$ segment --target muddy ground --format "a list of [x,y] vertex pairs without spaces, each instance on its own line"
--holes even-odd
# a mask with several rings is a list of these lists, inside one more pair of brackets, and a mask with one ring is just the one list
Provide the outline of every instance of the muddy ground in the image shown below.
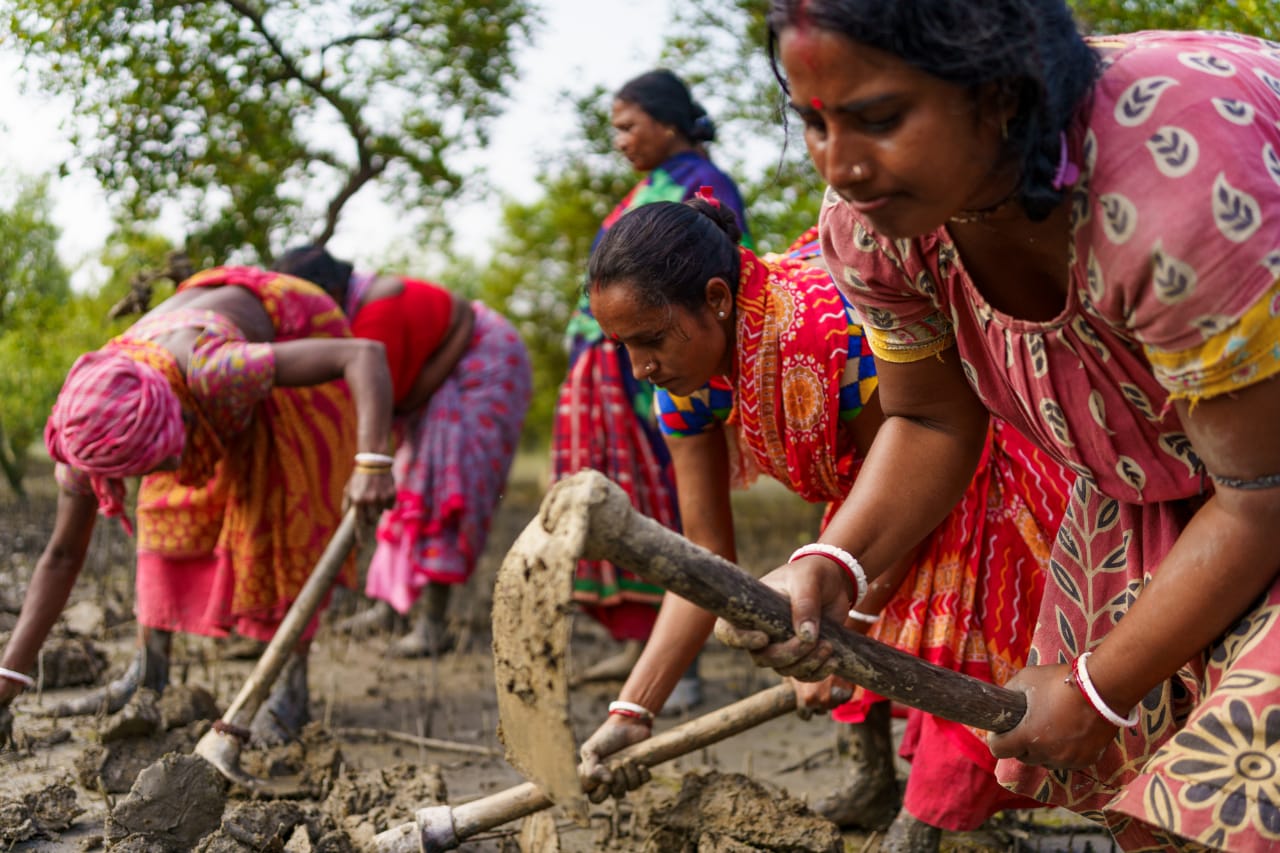
[[[39,710],[84,693],[87,685],[31,691],[15,703],[17,749],[0,753],[0,850],[165,850],[139,831],[167,821],[180,828],[167,849],[323,851],[362,850],[373,834],[412,819],[414,809],[437,801],[459,805],[524,781],[500,756],[488,617],[494,576],[503,553],[536,512],[546,474],[540,459],[519,459],[478,573],[452,604],[450,620],[459,643],[439,661],[389,658],[389,631],[357,640],[334,632],[331,622],[363,605],[353,594],[336,600],[316,641],[310,678],[312,724],[304,744],[268,753],[245,751],[243,766],[263,774],[307,770],[311,796],[272,803],[247,798],[233,787],[224,803],[219,784],[200,776],[202,762],[156,763],[165,751],[187,756],[213,716],[232,699],[252,665],[235,642],[182,637],[175,646],[172,695],[143,705],[128,723],[88,716],[57,721],[37,716]],[[806,721],[791,714],[655,770],[654,783],[623,802],[594,806],[589,827],[580,827],[561,817],[523,830],[519,823],[481,834],[459,848],[464,851],[556,850],[694,851],[819,850],[875,851],[876,836],[835,832],[803,806],[840,782],[844,771],[838,727],[822,716]],[[133,652],[131,544],[115,524],[98,524],[87,564],[45,658],[44,683],[96,685],[123,672]],[[51,476],[36,464],[25,505],[0,485],[0,632],[9,631],[34,563],[51,530],[55,498]],[[819,510],[768,484],[735,498],[740,552],[748,569],[758,572],[777,564],[816,530]],[[980,832],[945,836],[944,850],[1108,850],[1110,841],[1087,824],[1057,812],[1004,813]],[[701,659],[707,695],[699,714],[776,683],[775,676],[713,642]],[[143,767],[171,789],[210,785],[203,813],[149,815],[126,793]],[[577,689],[570,710],[578,742],[594,730],[620,685],[605,683]],[[572,666],[584,666],[616,650],[608,636],[584,616],[574,621]],[[658,722],[659,731],[680,722],[680,718]]]

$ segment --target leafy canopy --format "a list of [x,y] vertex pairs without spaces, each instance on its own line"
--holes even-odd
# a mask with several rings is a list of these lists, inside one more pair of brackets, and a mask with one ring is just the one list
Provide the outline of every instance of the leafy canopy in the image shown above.
[[458,191],[462,178],[447,162],[450,151],[485,143],[485,123],[494,115],[514,71],[513,52],[530,34],[534,19],[528,0],[228,0],[216,3],[162,0],[119,3],[106,0],[11,0],[9,17],[0,21],[0,39],[18,45],[43,89],[69,96],[74,104],[73,142],[78,153],[116,202],[121,222],[149,222],[167,205],[178,205],[191,227],[187,249],[198,266],[221,261],[246,247],[260,260],[270,259],[272,246],[306,234],[321,244],[332,235],[345,205],[359,190],[374,182],[398,209],[432,208]]

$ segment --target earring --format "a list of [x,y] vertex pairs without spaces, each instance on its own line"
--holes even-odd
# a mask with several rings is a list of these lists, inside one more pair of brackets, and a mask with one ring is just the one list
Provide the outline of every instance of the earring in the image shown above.
[[719,311],[717,316],[721,319],[724,319],[727,315],[725,311],[721,310],[722,311]]
[[1008,134],[1008,116],[1002,117],[1001,124],[1001,139],[1007,141],[1009,137]]

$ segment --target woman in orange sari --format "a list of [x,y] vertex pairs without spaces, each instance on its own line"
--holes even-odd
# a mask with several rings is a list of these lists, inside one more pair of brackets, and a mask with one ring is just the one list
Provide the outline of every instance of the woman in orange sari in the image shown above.
[[[395,499],[389,459],[381,456],[389,441],[391,382],[381,344],[352,338],[340,308],[316,286],[298,279],[243,266],[206,270],[180,284],[177,292],[99,350],[83,355],[69,371],[44,434],[61,486],[53,535],[37,563],[17,625],[0,661],[0,705],[5,707],[27,685],[41,645],[66,602],[84,561],[96,514],[118,517],[133,532],[124,510],[124,477],[143,476],[137,500],[139,653],[126,674],[104,691],[113,711],[140,685],[162,690],[167,682],[169,641],[174,630],[221,637],[231,632],[269,641],[335,529],[345,495],[371,519]],[[316,626],[313,618],[300,647],[252,725],[260,742],[278,742],[294,734],[306,718],[306,645]]]
[[[791,258],[761,258],[735,245],[736,229],[723,207],[701,197],[685,204],[655,203],[623,217],[591,257],[589,292],[593,310],[604,331],[628,349],[637,375],[658,385],[657,404],[673,458],[681,513],[688,538],[732,561],[736,556],[729,492],[765,472],[808,501],[828,503],[828,520],[858,478],[864,453],[882,424],[875,366],[854,315],[825,270]],[[982,463],[959,505],[893,573],[868,590],[849,616],[849,625],[937,665],[1000,685],[1024,665],[1050,545],[1066,503],[1067,473],[1005,424],[996,424],[987,437]],[[937,846],[942,829],[972,830],[999,809],[1035,805],[1000,788],[983,741],[972,731],[920,712],[910,711],[903,753],[913,764],[900,811],[888,742],[888,706],[878,697],[854,695],[850,684],[830,681],[816,688],[796,685],[809,706],[829,707],[853,696],[834,716],[839,722],[860,723],[858,737],[869,751],[881,731],[879,755],[861,754],[865,777],[851,795],[835,794],[814,807],[840,824],[883,827],[900,815],[890,832],[918,850]],[[668,593],[651,637],[604,724],[582,747],[584,784],[601,795],[624,791],[640,779],[634,765],[610,771],[603,758],[648,736],[652,717],[713,628],[714,616]],[[823,551],[807,545],[794,558]]]

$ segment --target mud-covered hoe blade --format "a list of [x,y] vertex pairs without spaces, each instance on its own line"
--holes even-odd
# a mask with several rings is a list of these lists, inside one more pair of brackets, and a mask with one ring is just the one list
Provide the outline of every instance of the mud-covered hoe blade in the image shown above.
[[582,540],[581,535],[550,535],[545,524],[547,514],[545,509],[527,527],[506,556],[497,576],[493,608],[494,666],[500,721],[499,736],[505,747],[508,761],[551,800],[579,823],[587,822],[588,805],[576,772],[576,748],[570,721],[567,664],[573,610],[572,583]]

